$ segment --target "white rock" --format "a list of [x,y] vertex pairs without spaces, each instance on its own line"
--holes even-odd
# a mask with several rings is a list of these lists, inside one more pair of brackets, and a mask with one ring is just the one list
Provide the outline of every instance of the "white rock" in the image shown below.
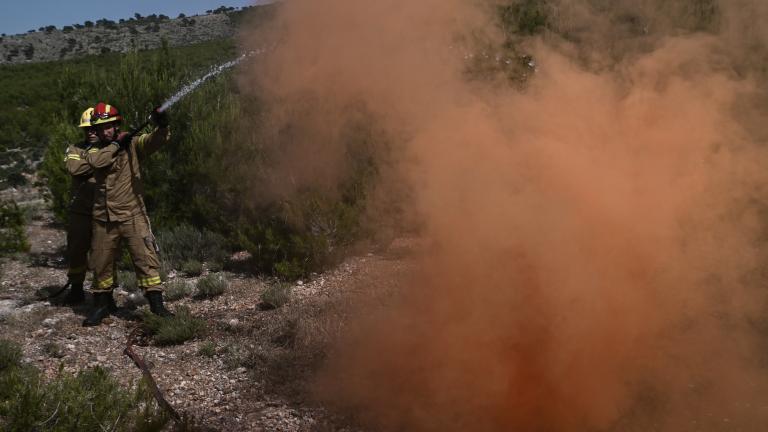
[[133,292],[128,295],[128,299],[132,302],[131,303],[138,306],[147,303],[147,301],[145,297],[139,292]]
[[19,301],[15,300],[0,300],[0,317],[8,316],[13,313],[14,309],[19,305]]
[[26,313],[34,311],[37,309],[44,307],[42,302],[36,302],[38,303],[34,303],[18,308],[18,311],[22,313]]

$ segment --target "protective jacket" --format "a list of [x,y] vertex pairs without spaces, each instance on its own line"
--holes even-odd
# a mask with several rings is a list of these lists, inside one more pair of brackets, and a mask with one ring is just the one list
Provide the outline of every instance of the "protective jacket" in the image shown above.
[[87,149],[84,144],[80,145],[71,145],[66,149],[65,162],[66,168],[72,179],[71,186],[71,198],[69,210],[72,213],[91,216],[93,205],[95,185],[95,180],[93,176],[94,171],[86,159]]
[[170,134],[168,128],[160,128],[151,133],[133,138],[125,150],[121,150],[117,143],[111,143],[102,148],[91,148],[86,154],[86,159],[89,165],[93,168],[96,187],[94,194],[93,217],[96,221],[109,222],[121,222],[129,220],[139,215],[146,214],[143,198],[143,188],[139,162],[154,152],[169,140]]

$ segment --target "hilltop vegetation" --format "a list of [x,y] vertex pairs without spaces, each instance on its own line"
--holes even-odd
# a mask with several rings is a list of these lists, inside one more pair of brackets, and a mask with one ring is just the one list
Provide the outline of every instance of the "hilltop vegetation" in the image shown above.
[[126,19],[121,19],[117,22],[105,19],[64,26],[60,29],[51,25],[41,27],[37,30],[29,30],[26,34],[0,36],[0,64],[14,64],[63,60],[104,53],[159,48],[162,40],[166,40],[170,46],[183,46],[216,39],[232,37],[241,21],[247,15],[250,23],[268,17],[274,9],[273,5],[245,7],[239,10],[223,6],[214,10],[210,10],[204,15],[186,16],[182,14],[175,18],[154,14],[143,16],[137,13]]

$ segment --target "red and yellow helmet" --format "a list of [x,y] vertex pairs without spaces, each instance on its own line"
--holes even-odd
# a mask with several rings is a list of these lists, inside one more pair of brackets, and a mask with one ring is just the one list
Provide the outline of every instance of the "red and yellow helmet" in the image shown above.
[[111,122],[120,122],[122,119],[118,111],[114,106],[101,102],[99,102],[93,109],[93,113],[91,119],[91,126]]
[[91,121],[93,116],[94,108],[93,109],[92,107],[87,109],[82,113],[78,127],[81,128],[86,128],[91,127]]

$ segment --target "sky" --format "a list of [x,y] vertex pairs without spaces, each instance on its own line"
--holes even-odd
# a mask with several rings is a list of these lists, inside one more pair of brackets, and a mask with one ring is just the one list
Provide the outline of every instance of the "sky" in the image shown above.
[[144,16],[154,14],[163,14],[173,18],[177,17],[181,12],[187,15],[202,14],[207,10],[215,9],[222,5],[230,7],[241,7],[266,2],[262,0],[165,0],[161,1],[153,0],[111,1],[57,0],[0,0],[0,32],[9,35],[24,33],[30,30],[54,24],[58,29],[65,25],[80,24],[88,20],[93,21],[104,18],[116,21],[122,18],[127,19],[138,13]]

